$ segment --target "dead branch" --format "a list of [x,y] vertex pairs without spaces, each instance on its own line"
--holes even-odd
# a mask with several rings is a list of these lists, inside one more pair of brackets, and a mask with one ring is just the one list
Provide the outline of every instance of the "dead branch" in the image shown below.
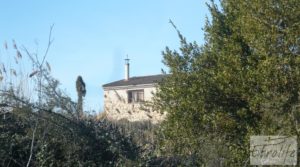
[[26,167],[29,167],[32,157],[33,153],[33,149],[34,145],[35,135],[38,123],[38,120],[36,123],[33,131],[31,145],[30,150],[30,154]]

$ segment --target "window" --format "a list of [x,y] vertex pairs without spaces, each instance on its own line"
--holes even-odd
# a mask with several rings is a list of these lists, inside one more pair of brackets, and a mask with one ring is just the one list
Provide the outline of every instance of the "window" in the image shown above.
[[127,92],[128,96],[128,103],[143,102],[144,100],[144,90],[132,90]]

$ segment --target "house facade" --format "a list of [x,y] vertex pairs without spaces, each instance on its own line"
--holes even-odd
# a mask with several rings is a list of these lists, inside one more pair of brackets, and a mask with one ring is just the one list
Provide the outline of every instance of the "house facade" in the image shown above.
[[163,74],[159,75],[155,75],[134,77],[129,77],[129,59],[125,59],[125,79],[120,80],[103,85],[104,95],[104,114],[107,119],[111,120],[115,120],[126,119],[130,121],[150,121],[153,123],[158,123],[164,119],[165,115],[152,110],[152,108],[144,106],[145,102],[152,101],[153,95],[156,91],[158,81],[159,82],[164,78],[168,76]]

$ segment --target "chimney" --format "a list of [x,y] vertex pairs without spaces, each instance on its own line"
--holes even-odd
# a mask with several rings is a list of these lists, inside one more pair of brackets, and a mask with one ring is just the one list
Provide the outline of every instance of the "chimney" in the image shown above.
[[127,58],[125,60],[125,79],[126,81],[129,80],[129,76],[130,78],[129,73],[129,62],[130,58],[129,60],[127,55]]

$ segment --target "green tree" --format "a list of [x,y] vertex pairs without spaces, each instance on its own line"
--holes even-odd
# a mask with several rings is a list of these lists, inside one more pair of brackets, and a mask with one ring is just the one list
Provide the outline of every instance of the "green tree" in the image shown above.
[[249,135],[299,135],[299,115],[300,61],[299,55],[300,51],[300,1],[278,1],[222,0],[219,6],[213,2],[208,6],[211,14],[211,19],[207,21],[205,28],[205,45],[199,46],[195,43],[188,43],[184,37],[178,32],[181,44],[180,51],[173,51],[168,48],[163,52],[165,66],[169,66],[169,71],[172,75],[161,83],[153,105],[159,110],[168,112],[168,116],[161,129],[164,137],[162,141],[162,151],[168,154],[180,156],[186,164],[204,164],[210,166],[216,166],[245,165],[249,164]]

